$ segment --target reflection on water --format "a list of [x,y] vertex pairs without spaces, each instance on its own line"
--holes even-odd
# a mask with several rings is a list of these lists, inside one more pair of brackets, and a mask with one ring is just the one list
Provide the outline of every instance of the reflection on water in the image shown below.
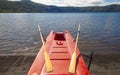
[[1,13],[0,16],[0,54],[10,54],[15,53],[19,54],[30,53],[36,53],[38,52],[40,47],[41,47],[41,43],[39,39],[39,34],[37,26],[39,24],[41,24],[42,30],[45,37],[48,35],[51,30],[58,31],[62,31],[69,30],[72,34],[73,37],[75,37],[77,30],[77,26],[80,22],[81,26],[81,28],[79,42],[79,47],[83,53],[90,53],[93,49],[95,52],[96,53],[120,53],[120,30],[120,13],[11,13],[7,14],[5,13]]

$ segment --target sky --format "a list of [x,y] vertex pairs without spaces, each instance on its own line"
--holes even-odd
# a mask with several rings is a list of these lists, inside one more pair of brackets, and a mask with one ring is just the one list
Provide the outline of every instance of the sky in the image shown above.
[[[109,4],[120,4],[120,0],[30,0],[34,2],[41,3],[46,5],[55,5],[55,6],[80,6],[80,7],[83,7],[83,6],[104,6],[104,5],[109,5]],[[17,1],[17,0],[12,0],[12,1]],[[18,1],[19,1],[19,0]]]

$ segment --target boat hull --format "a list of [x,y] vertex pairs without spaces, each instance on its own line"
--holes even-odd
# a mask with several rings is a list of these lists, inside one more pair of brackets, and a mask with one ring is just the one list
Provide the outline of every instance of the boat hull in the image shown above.
[[45,47],[46,45],[46,50],[49,54],[51,62],[52,62],[53,70],[53,71],[48,73],[46,70],[44,56],[43,49],[43,45],[41,48],[32,65],[28,73],[28,75],[90,75],[89,71],[88,70],[81,54],[80,55],[80,50],[77,48],[76,52],[77,54],[76,72],[71,74],[71,73],[68,72],[69,67],[72,55],[74,50],[75,44],[74,40],[71,35],[69,31],[61,32],[56,32],[56,33],[53,31],[52,30],[46,40]]

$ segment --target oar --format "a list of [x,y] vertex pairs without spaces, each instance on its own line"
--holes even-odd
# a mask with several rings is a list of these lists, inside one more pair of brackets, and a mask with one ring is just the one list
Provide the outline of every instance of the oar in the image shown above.
[[47,72],[49,72],[53,71],[52,62],[51,64],[50,58],[46,50],[45,44],[41,30],[40,25],[38,25],[39,30],[42,43],[43,44],[44,52],[45,63]]
[[69,72],[71,73],[75,73],[76,65],[76,61],[77,57],[76,52],[78,40],[80,30],[80,26],[79,24],[78,29],[76,40],[74,51],[72,56],[69,68]]

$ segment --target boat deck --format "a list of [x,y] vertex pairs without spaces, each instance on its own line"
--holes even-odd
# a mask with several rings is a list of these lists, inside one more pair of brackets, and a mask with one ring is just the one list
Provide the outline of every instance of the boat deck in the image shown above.
[[53,67],[53,71],[49,73],[46,72],[45,65],[44,66],[43,71],[42,69],[42,74],[44,75],[51,74],[55,74],[56,75],[63,74],[61,75],[66,74],[66,75],[69,74],[68,71],[70,61],[71,57],[69,51],[66,41],[67,40],[62,41],[56,40],[54,40],[52,44],[52,46],[50,50],[50,54],[49,52],[50,56],[50,57]]

